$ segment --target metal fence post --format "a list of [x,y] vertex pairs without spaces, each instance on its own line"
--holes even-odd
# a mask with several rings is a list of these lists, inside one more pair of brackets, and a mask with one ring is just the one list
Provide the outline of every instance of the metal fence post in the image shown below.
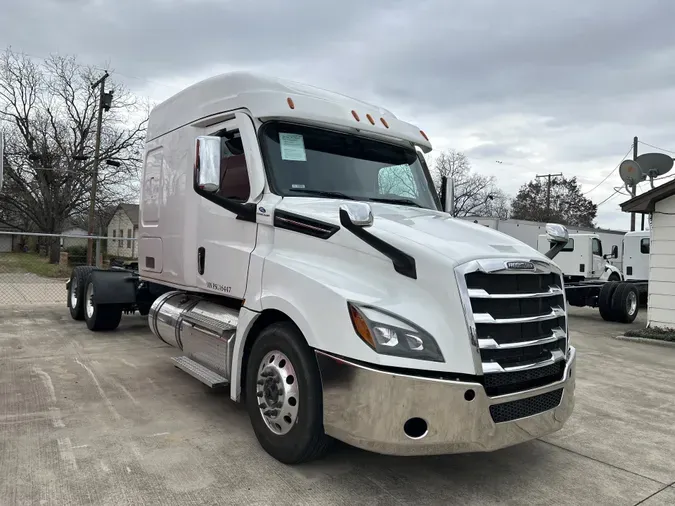
[[99,268],[102,266],[101,263],[102,259],[101,258],[101,241],[102,231],[100,227],[99,228],[99,236],[96,241],[96,259],[94,265]]

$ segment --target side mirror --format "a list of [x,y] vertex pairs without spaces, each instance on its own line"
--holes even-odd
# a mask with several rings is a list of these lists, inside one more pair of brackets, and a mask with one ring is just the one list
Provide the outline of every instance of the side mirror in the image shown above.
[[617,245],[613,245],[611,251],[611,258],[618,258],[618,247]]
[[555,245],[545,254],[549,259],[553,259],[565,246],[569,240],[569,236],[567,228],[560,224],[550,223],[546,225],[546,234],[548,241]]
[[341,223],[347,220],[354,226],[363,227],[371,226],[373,222],[373,216],[371,207],[368,203],[362,202],[352,202],[345,204],[340,205],[340,219]]
[[215,193],[220,189],[220,170],[221,148],[221,138],[214,136],[200,136],[196,138],[195,151],[195,166],[196,182],[198,187],[206,192]]
[[441,194],[440,196],[441,200],[442,210],[454,216],[454,181],[446,176],[442,176],[441,181]]

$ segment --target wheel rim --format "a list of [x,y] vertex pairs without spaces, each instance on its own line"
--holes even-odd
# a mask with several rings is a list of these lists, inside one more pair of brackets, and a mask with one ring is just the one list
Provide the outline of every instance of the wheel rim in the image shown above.
[[635,312],[637,308],[637,297],[635,293],[631,291],[628,295],[627,298],[626,305],[628,314],[632,316]]
[[78,292],[78,285],[77,278],[73,277],[71,281],[71,290],[70,297],[71,305],[72,309],[77,307],[78,299],[77,290]]
[[279,351],[273,351],[266,354],[259,366],[257,379],[256,392],[260,413],[267,427],[274,433],[278,435],[283,435],[289,432],[297,420],[299,401],[299,392],[296,373],[292,364],[286,355]]
[[87,286],[86,297],[85,295],[86,305],[86,314],[88,318],[93,318],[94,308],[93,298],[94,294],[94,287],[92,282]]

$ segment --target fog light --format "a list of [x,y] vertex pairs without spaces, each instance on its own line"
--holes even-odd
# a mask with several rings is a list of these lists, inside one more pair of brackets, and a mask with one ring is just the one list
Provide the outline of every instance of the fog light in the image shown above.
[[428,432],[428,426],[427,422],[423,419],[418,417],[414,417],[406,421],[403,428],[406,435],[407,436],[412,439],[420,439],[426,436]]

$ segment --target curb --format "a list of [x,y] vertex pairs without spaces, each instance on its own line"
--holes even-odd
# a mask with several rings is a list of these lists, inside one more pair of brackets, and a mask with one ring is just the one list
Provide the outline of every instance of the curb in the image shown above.
[[625,341],[643,343],[656,346],[666,347],[670,347],[675,348],[675,342],[669,341],[664,341],[650,338],[632,337],[621,335],[615,337],[615,339]]

